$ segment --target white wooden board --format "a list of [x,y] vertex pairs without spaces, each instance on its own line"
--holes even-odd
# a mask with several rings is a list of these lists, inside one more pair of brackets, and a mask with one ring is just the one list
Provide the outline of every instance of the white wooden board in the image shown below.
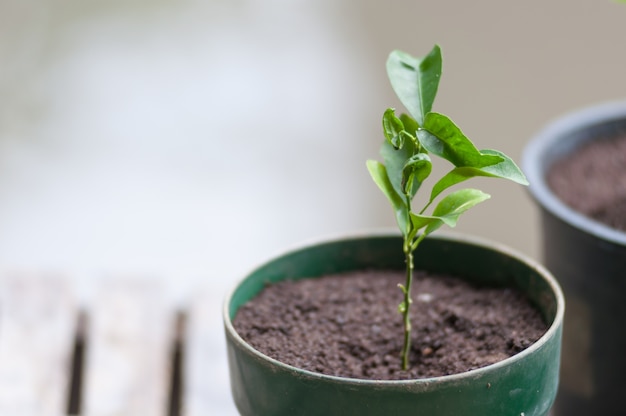
[[234,416],[238,415],[231,397],[226,356],[226,351],[221,311],[223,296],[222,292],[208,289],[198,293],[191,302],[188,311],[185,345],[184,390],[182,416],[203,416],[207,415]]
[[54,416],[67,414],[69,398],[69,384],[71,376],[71,359],[74,347],[76,323],[78,313],[75,299],[66,280],[54,276],[12,274],[0,277],[0,415],[15,416]]
[[161,286],[155,281],[147,279],[126,279],[122,280],[106,280],[97,291],[93,306],[89,309],[82,414],[90,416],[163,416],[167,414],[169,396],[174,318],[173,306],[167,302]]

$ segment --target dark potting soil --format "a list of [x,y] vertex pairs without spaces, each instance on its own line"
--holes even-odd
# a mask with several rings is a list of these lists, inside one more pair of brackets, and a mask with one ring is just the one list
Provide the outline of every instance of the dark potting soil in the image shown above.
[[386,380],[424,378],[458,373],[492,364],[522,351],[541,337],[547,328],[538,311],[519,293],[510,289],[476,288],[461,280],[447,276],[433,276],[417,271],[413,288],[411,369],[406,371],[401,370],[400,355],[403,340],[402,319],[397,309],[403,295],[396,285],[404,280],[404,272],[367,271],[294,281],[285,281],[267,286],[258,296],[240,308],[233,322],[238,333],[256,349],[273,358],[296,367],[320,373],[353,378]]
[[617,137],[594,140],[582,146],[574,152],[555,162],[549,171],[547,177],[549,186],[562,201],[577,211],[587,216],[619,230],[626,231],[626,135]]

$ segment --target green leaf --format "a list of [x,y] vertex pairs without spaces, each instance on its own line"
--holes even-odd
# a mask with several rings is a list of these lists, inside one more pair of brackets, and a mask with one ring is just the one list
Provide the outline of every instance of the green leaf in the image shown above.
[[394,148],[398,149],[403,146],[404,136],[402,133],[404,133],[404,126],[402,122],[399,118],[395,116],[394,109],[389,107],[384,113],[382,122],[383,126],[383,130],[385,138],[392,144]]
[[465,167],[458,167],[460,168],[455,168],[443,177],[433,186],[430,197],[429,204],[442,192],[452,186],[474,177],[481,176],[493,176],[477,168]]
[[521,169],[518,167],[512,159],[503,153],[496,150],[487,149],[481,150],[481,154],[488,155],[493,155],[503,158],[502,162],[496,164],[483,167],[481,170],[491,175],[491,176],[510,180],[522,185],[529,185],[528,181]]
[[[490,195],[477,189],[468,188],[456,191],[444,197],[433,211],[433,216],[441,218],[442,222],[451,227],[455,227],[460,215],[472,207],[490,198]],[[435,223],[430,223],[425,232],[429,234],[439,228]]]
[[435,45],[428,55],[420,59],[398,50],[392,52],[389,56],[386,67],[389,79],[394,90],[400,100],[419,125],[423,125],[426,114],[431,111],[438,87],[441,74],[442,61],[440,47]]
[[465,212],[472,207],[490,198],[490,195],[476,189],[468,188],[456,191],[448,195],[442,199],[434,210],[431,216],[411,214],[411,219],[413,226],[426,227],[424,231],[426,235],[430,234],[445,224],[450,227],[455,227],[461,214]]
[[410,157],[408,161],[405,164],[402,171],[402,186],[403,192],[411,198],[414,197],[422,183],[430,174],[432,170],[432,164],[429,156],[424,153],[417,153]]
[[415,137],[417,136],[417,132],[419,128],[418,124],[413,118],[406,114],[402,113],[399,117],[404,126],[405,131]]
[[403,148],[395,149],[389,142],[384,141],[379,152],[383,158],[383,161],[386,168],[388,177],[396,193],[401,196],[405,195],[405,192],[403,180],[403,173],[405,165],[415,151],[415,147],[412,140],[405,140]]
[[470,167],[481,168],[502,162],[503,158],[498,155],[492,154],[482,154],[474,145],[448,117],[438,113],[431,113],[427,115],[422,129],[418,131],[417,137],[421,145],[425,147],[428,151],[451,162],[455,167]]
[[483,150],[479,152],[484,155],[495,155],[502,158],[502,162],[481,168],[465,167],[459,167],[455,168],[449,172],[436,183],[432,188],[430,197],[429,204],[442,192],[452,186],[474,177],[490,177],[506,179],[524,185],[528,185],[528,181],[523,173],[510,157],[501,152],[493,150]]
[[410,236],[412,240],[420,229],[421,229],[432,224],[432,223],[441,222],[442,218],[431,216],[412,213],[411,212],[410,217],[412,225],[412,233]]
[[405,236],[408,232],[409,216],[409,211],[403,199],[396,191],[390,181],[385,166],[379,162],[374,160],[367,160],[367,167],[373,180],[387,198],[391,204],[396,216],[396,220],[401,231]]

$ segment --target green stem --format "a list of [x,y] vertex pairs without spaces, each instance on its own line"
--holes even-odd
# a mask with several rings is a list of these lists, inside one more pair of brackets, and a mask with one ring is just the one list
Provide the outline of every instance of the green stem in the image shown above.
[[409,356],[411,341],[410,337],[411,333],[410,313],[410,304],[413,302],[410,295],[411,289],[413,273],[413,253],[410,242],[404,245],[404,250],[406,265],[406,278],[404,294],[403,327],[404,325],[404,343],[401,355],[402,359],[402,370],[408,370],[409,366]]
[[423,208],[419,213],[421,215],[423,215],[427,208],[432,204],[433,200],[430,200]]
[[416,250],[419,244],[423,241],[426,236],[426,234],[424,231],[423,233],[419,235],[419,236],[411,246],[411,250],[414,251]]
[[404,288],[404,306],[403,315],[404,337],[404,342],[401,355],[402,359],[402,369],[406,371],[409,367],[409,356],[411,344],[411,334],[410,311],[410,307],[412,303],[411,290],[413,281],[414,261],[413,252],[426,236],[423,232],[414,242],[405,241],[404,248],[406,267],[406,280]]

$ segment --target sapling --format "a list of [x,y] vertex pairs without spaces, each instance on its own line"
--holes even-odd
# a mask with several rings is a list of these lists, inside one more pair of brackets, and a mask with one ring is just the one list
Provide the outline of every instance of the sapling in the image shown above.
[[[502,178],[524,185],[528,185],[527,179],[511,158],[496,150],[479,150],[446,115],[431,111],[438,88],[442,65],[441,49],[436,45],[424,58],[417,58],[401,51],[393,51],[389,56],[386,66],[388,76],[393,89],[408,113],[397,116],[393,108],[388,108],[383,115],[382,122],[385,139],[381,148],[382,162],[368,159],[367,166],[372,178],[390,202],[395,214],[396,221],[403,236],[403,249],[406,266],[406,282],[398,285],[404,297],[398,308],[403,320],[404,340],[401,356],[403,370],[408,370],[411,333],[410,310],[414,263],[414,252],[424,238],[444,225],[454,228],[460,215],[475,205],[488,199],[489,195],[477,189],[467,188],[453,191],[449,188],[471,178],[480,176]],[[428,178],[432,170],[431,154],[444,159],[453,165],[450,171],[435,182],[421,209],[415,210],[412,203],[423,182]],[[438,200],[430,215],[425,212]]]

